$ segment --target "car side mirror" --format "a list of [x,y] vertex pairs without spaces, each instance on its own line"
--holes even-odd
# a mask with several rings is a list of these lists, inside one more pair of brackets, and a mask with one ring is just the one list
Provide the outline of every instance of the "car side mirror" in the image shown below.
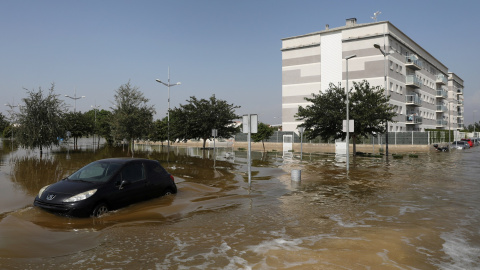
[[129,183],[130,182],[126,180],[122,180],[119,186],[119,188],[120,190],[124,188],[124,186],[128,185]]

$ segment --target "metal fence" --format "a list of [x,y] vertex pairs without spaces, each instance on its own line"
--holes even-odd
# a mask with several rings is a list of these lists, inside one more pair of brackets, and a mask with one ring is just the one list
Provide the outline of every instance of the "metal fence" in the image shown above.
[[[431,131],[426,131],[422,132],[418,131],[398,132],[388,132],[388,143],[392,145],[426,145],[438,143],[447,143],[464,138],[466,134],[456,131],[435,130]],[[273,135],[268,139],[263,142],[277,143],[283,143],[283,135],[293,135],[293,143],[300,143],[301,139],[297,133],[290,131],[275,131]],[[376,136],[371,136],[357,140],[357,144],[383,144],[386,142],[386,138],[385,134],[380,134]],[[329,143],[333,144],[335,143],[334,139],[328,140],[322,140],[318,138],[311,140],[307,140],[304,136],[303,141],[305,143]],[[235,136],[235,141],[242,142],[247,142],[247,134],[241,133],[237,133]]]

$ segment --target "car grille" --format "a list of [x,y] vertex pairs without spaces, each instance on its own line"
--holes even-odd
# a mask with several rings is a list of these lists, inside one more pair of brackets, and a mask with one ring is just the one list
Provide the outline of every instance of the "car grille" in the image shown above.
[[70,209],[65,206],[66,205],[60,204],[48,203],[43,201],[35,200],[35,205],[46,209],[49,209],[57,211],[69,211]]

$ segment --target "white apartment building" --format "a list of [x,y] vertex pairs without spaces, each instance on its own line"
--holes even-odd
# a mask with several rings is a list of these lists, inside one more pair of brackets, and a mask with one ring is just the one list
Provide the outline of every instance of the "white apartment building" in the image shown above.
[[[304,107],[310,104],[304,98],[328,89],[330,83],[346,85],[346,56],[357,55],[348,60],[348,71],[349,87],[353,86],[352,81],[368,80],[371,86],[384,86],[386,81],[386,94],[390,95],[390,102],[397,114],[393,122],[388,123],[388,132],[415,131],[423,131],[427,129],[463,129],[464,108],[463,103],[463,80],[455,74],[449,71],[445,65],[388,21],[359,24],[354,17],[346,20],[345,26],[330,29],[328,25],[321,31],[282,39],[282,125],[284,131],[295,131],[300,122],[294,119],[300,105]],[[386,53],[385,57],[376,45]]]

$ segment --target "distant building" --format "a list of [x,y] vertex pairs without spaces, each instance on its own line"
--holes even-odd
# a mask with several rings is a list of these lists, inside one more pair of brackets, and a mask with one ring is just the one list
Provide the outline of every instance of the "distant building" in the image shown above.
[[[345,26],[330,29],[328,25],[321,31],[282,39],[282,126],[284,131],[294,131],[300,122],[294,119],[300,105],[304,107],[310,104],[304,98],[328,89],[330,83],[346,86],[346,62],[344,58],[351,55],[357,55],[349,60],[349,87],[353,86],[352,81],[368,80],[371,85],[384,87],[385,83],[384,75],[386,70],[387,95],[391,95],[390,102],[397,114],[393,122],[388,123],[388,132],[413,131],[423,131],[427,129],[462,129],[464,121],[463,90],[463,80],[454,73],[450,72],[446,66],[388,21],[359,24],[354,17],[346,20]],[[386,58],[375,45],[375,43],[387,54]]]

